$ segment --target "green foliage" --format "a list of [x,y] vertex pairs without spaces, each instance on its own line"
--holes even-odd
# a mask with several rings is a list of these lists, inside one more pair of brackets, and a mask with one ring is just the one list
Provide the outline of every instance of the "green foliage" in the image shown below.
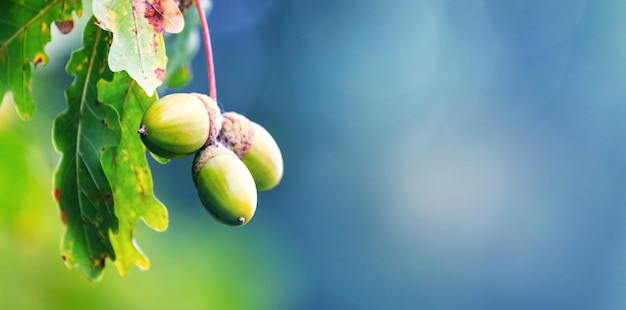
[[34,109],[34,104],[31,94],[31,77],[32,63],[35,67],[40,64],[45,65],[49,59],[43,47],[51,40],[50,27],[52,22],[57,22],[63,32],[68,32],[73,22],[72,17],[72,11],[76,11],[79,16],[82,11],[81,0],[17,0],[15,1],[0,1],[0,24],[2,28],[0,32],[0,72],[4,72],[0,76],[0,98],[10,91],[22,118],[29,119]]
[[[164,231],[168,225],[168,211],[153,195],[152,178],[146,159],[146,152],[136,132],[143,113],[156,99],[155,90],[166,79],[179,87],[190,79],[188,64],[196,51],[197,45],[192,44],[194,29],[184,28],[184,19],[174,0],[133,1],[129,0],[93,0],[94,15],[83,29],[82,48],[73,52],[65,70],[75,78],[65,93],[68,108],[56,118],[53,125],[53,144],[61,157],[54,175],[51,191],[59,207],[65,229],[61,240],[61,255],[67,267],[80,269],[85,277],[91,280],[100,280],[107,258],[113,261],[121,275],[126,275],[134,264],[144,269],[149,267],[149,262],[134,241],[135,226],[140,219],[156,231]],[[72,11],[80,16],[82,12],[81,0],[12,0],[0,2],[0,19],[3,28],[0,33],[0,76],[0,95],[14,101],[22,118],[29,119],[36,107],[31,95],[31,69],[49,62],[43,47],[51,40],[50,28],[53,21],[62,33],[68,33],[73,27]],[[169,35],[179,46],[168,56],[173,65],[168,66],[162,30],[174,33],[183,31],[179,38],[175,35]],[[8,216],[0,219],[18,223],[21,219]],[[4,184],[0,182],[3,189],[10,189],[19,183]],[[19,207],[19,203],[11,200],[2,200],[12,206]],[[11,209],[3,206],[5,213],[11,215]],[[35,204],[42,199],[31,199],[29,204]],[[197,16],[191,27],[198,27]]]
[[79,266],[89,279],[98,279],[104,266],[106,256],[115,260],[115,254],[108,237],[110,231],[117,232],[118,228],[117,218],[114,213],[114,198],[110,183],[100,163],[101,154],[107,146],[113,146],[119,143],[120,135],[120,124],[115,110],[97,100],[96,85],[100,79],[109,79],[113,77],[106,63],[110,34],[91,23],[87,24],[83,38],[84,48],[73,53],[66,70],[75,76],[74,84],[65,92],[69,108],[55,120],[54,127],[54,144],[62,156],[55,174],[54,187],[55,197],[59,203],[67,227],[62,243],[62,256],[68,267]]

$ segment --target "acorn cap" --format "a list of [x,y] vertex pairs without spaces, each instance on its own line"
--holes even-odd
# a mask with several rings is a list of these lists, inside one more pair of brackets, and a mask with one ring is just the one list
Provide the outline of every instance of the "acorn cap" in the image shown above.
[[222,117],[220,109],[216,102],[210,97],[204,94],[191,92],[191,95],[195,96],[202,101],[205,106],[209,116],[211,123],[208,133],[207,142],[206,140],[205,145],[213,144],[217,138],[220,132],[222,124]]
[[226,112],[222,114],[222,128],[219,135],[218,140],[241,158],[248,152],[253,140],[254,132],[251,120],[240,114],[235,112]]
[[217,220],[228,225],[238,226],[247,224],[255,213],[257,201],[257,194],[255,184],[251,174],[243,163],[232,151],[220,144],[213,144],[204,148],[196,154],[192,167],[192,176],[202,203],[206,210]]
[[218,140],[238,155],[250,171],[255,181],[256,186],[258,191],[263,191],[271,189],[279,183],[282,177],[284,169],[284,165],[281,152],[276,142],[268,131],[264,129],[261,125],[251,121],[244,116],[235,112],[227,112],[222,114],[222,128]]

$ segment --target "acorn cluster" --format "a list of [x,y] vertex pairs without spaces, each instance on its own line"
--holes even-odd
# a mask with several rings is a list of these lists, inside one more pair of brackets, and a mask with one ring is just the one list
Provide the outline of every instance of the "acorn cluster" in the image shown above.
[[171,159],[181,158],[196,153],[192,166],[192,177],[200,199],[204,207],[216,220],[229,225],[239,226],[248,223],[255,213],[257,202],[257,191],[265,191],[273,188],[280,182],[283,172],[283,162],[280,150],[276,142],[268,131],[258,124],[235,112],[221,113],[216,103],[207,95],[196,93],[178,93],[164,96],[156,102],[145,112],[138,132],[144,144],[150,152],[160,157]]

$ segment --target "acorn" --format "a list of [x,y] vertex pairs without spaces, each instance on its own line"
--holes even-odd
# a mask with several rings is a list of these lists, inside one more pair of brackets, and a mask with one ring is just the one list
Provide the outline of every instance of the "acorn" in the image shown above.
[[227,112],[222,114],[222,128],[218,137],[218,140],[234,152],[240,158],[250,171],[254,179],[258,191],[264,191],[274,188],[281,180],[283,173],[283,161],[281,152],[276,142],[268,131],[260,125],[251,121],[244,116],[235,112]]
[[154,103],[144,114],[138,131],[142,141],[149,151],[158,156],[170,159],[181,158],[197,152],[200,148],[213,142],[217,137],[221,128],[221,117],[219,107],[211,98],[203,94],[195,93],[188,94],[184,93],[166,95]]
[[213,218],[227,225],[238,226],[247,224],[255,213],[257,202],[257,194],[253,178],[249,171],[236,154],[221,144],[217,143],[208,146],[199,151],[195,156],[192,167],[192,176],[200,199],[203,205]]

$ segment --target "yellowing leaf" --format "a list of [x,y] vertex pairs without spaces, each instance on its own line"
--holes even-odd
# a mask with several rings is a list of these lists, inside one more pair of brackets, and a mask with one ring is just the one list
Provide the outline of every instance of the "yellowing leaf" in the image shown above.
[[122,136],[120,142],[117,146],[107,149],[102,156],[102,164],[108,179],[112,185],[115,204],[115,214],[119,220],[119,229],[117,233],[111,232],[110,237],[116,256],[115,263],[120,274],[125,276],[134,263],[143,269],[149,268],[149,261],[142,253],[134,241],[133,234],[137,222],[141,219],[149,226],[158,231],[166,230],[168,223],[167,209],[153,196],[152,180],[145,154],[145,149],[137,133],[141,119],[146,109],[156,100],[156,96],[149,97],[127,74],[123,73],[116,73],[112,82],[102,80],[98,85],[99,100],[114,108],[120,116]]
[[167,59],[165,53],[165,48],[162,34],[163,30],[176,33],[181,31],[184,27],[184,19],[174,0],[93,0],[93,11],[99,23],[100,27],[113,33],[113,41],[109,54],[109,65],[112,71],[117,72],[124,70],[138,83],[149,96],[153,95],[157,87],[163,83]]
[[72,21],[72,11],[76,11],[80,17],[82,11],[81,0],[1,0],[0,5],[0,72],[0,101],[6,92],[11,92],[20,115],[24,119],[29,119],[34,109],[34,104],[31,94],[31,75],[32,65],[45,65],[49,59],[44,50],[44,46],[51,40],[50,27],[52,22],[59,21],[64,31],[69,31],[69,21]]

